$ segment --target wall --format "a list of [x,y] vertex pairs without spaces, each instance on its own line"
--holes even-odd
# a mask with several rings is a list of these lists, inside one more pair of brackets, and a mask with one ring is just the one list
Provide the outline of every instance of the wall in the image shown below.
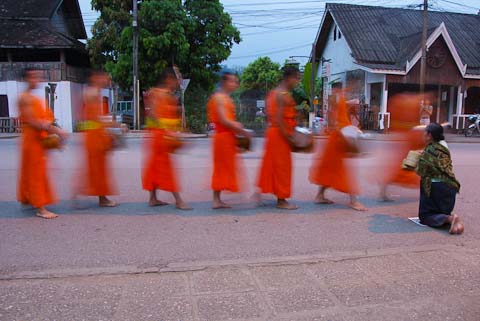
[[[83,91],[87,84],[83,84],[67,81],[62,81],[60,82],[55,82],[57,85],[55,92],[54,115],[61,127],[68,132],[72,132],[81,117],[83,102]],[[26,88],[24,82],[12,81],[4,81],[0,83],[0,95],[7,95],[8,97],[9,111],[10,117],[18,117],[18,97]],[[33,94],[45,101],[45,87],[49,85],[47,82],[39,83],[38,88],[33,91]],[[102,97],[108,97],[110,106],[111,108],[113,94],[110,89],[102,89]]]
[[[72,118],[70,94],[70,82],[66,81],[56,82],[57,86],[55,96],[55,110],[54,115],[60,126],[70,133],[72,130]],[[23,82],[13,81],[4,81],[0,83],[0,94],[6,94],[8,97],[9,111],[10,117],[18,117],[19,114],[18,109],[18,96],[27,88]],[[33,91],[33,94],[45,101],[45,88],[48,84],[47,82],[39,83],[38,88]]]
[[[347,43],[343,34],[343,32],[341,38],[338,37],[338,28],[334,28],[335,24],[333,24],[329,32],[328,39],[322,54],[320,56],[327,60],[330,59],[330,69],[331,71],[329,81],[339,78],[344,86],[346,83],[346,79],[345,72],[351,70],[358,69],[353,60],[352,53]],[[334,30],[337,29],[337,37],[334,41]],[[318,70],[318,75],[321,75],[321,64]]]
[[16,81],[4,81],[0,82],[0,95],[7,95],[8,100],[9,112],[9,116],[12,117],[18,117],[18,96],[23,90],[24,86],[23,84]]

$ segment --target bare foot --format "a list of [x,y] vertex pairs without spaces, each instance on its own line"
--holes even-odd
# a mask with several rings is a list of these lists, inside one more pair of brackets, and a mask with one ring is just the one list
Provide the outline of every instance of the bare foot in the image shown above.
[[41,209],[43,210],[39,210],[36,214],[36,216],[46,219],[53,219],[58,217],[58,215],[49,211],[45,209]]
[[368,209],[361,203],[357,201],[353,202],[352,201],[349,205],[349,207],[357,211],[367,211]]
[[461,234],[464,232],[464,226],[463,221],[462,223],[459,219],[455,225],[456,233],[456,234],[460,235]]
[[322,197],[317,196],[314,201],[315,204],[334,204],[334,202],[333,201],[322,196]]
[[183,202],[177,202],[176,204],[176,208],[182,210],[192,210],[193,208],[191,207],[186,203],[182,201]]
[[260,207],[261,207],[265,206],[265,202],[264,204],[261,198],[261,194],[256,192],[250,197],[250,199],[253,203],[254,201],[255,206]]
[[161,206],[168,205],[168,203],[166,202],[161,201],[156,199],[152,200],[150,200],[148,204],[150,207]]
[[102,207],[116,207],[117,205],[117,203],[105,197],[105,198],[99,201],[99,206]]
[[458,215],[454,214],[452,217],[451,224],[449,231],[450,234],[457,234],[458,230],[457,229],[457,222],[458,224],[460,220]]
[[287,200],[278,200],[277,203],[276,208],[281,209],[291,210],[295,210],[298,209],[298,206],[294,204],[290,204]]
[[384,202],[394,202],[394,199],[391,197],[392,196],[386,193],[382,193],[381,192],[379,201]]
[[214,201],[213,204],[212,209],[227,209],[232,208],[231,206],[221,201]]

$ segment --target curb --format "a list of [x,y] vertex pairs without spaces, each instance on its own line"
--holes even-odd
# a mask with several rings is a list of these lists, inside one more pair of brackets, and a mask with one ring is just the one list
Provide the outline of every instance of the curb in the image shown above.
[[333,253],[292,256],[257,258],[243,259],[200,261],[171,263],[161,264],[157,266],[143,267],[136,265],[129,265],[94,268],[78,268],[50,269],[42,271],[26,271],[0,274],[0,281],[26,280],[35,279],[55,279],[79,277],[111,276],[120,275],[133,275],[151,273],[177,273],[206,270],[206,269],[248,267],[282,266],[293,265],[312,264],[324,262],[333,262],[394,255],[401,255],[405,253],[415,253],[441,251],[457,251],[460,249],[468,249],[467,246],[479,246],[479,241],[468,241],[455,244],[443,245],[430,244],[413,247],[396,247],[388,249],[366,250],[361,250]]

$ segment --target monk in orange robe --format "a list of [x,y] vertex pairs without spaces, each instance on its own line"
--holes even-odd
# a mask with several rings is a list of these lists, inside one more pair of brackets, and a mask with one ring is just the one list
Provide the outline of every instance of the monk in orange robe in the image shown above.
[[[266,134],[265,151],[260,169],[257,185],[261,193],[273,193],[277,198],[277,208],[293,210],[298,208],[295,204],[291,204],[286,200],[291,196],[292,164],[291,154],[294,143],[292,136],[296,123],[295,119],[296,113],[294,100],[289,92],[299,83],[299,71],[294,67],[288,66],[284,68],[283,78],[279,86],[271,91],[268,95],[266,101],[266,109],[269,125]],[[260,195],[254,195],[260,204]]]
[[101,117],[103,113],[102,97],[101,92],[102,88],[108,88],[110,80],[108,76],[102,72],[95,72],[91,74],[89,87],[84,91],[84,119],[83,128],[85,132],[84,135],[85,174],[80,178],[80,194],[98,197],[100,207],[115,207],[117,204],[106,196],[116,194],[116,190],[113,183],[108,162],[108,157],[112,149],[112,138],[107,132],[105,127],[109,125]]
[[235,118],[235,104],[230,96],[239,86],[238,78],[235,74],[228,72],[224,72],[221,78],[221,85],[218,91],[211,96],[207,104],[208,121],[215,124],[215,133],[213,139],[213,171],[211,187],[213,191],[213,198],[212,209],[230,208],[231,206],[221,200],[221,192],[226,190],[232,192],[240,192],[239,161],[237,158],[236,134],[248,137],[251,136]]
[[314,203],[321,204],[333,204],[331,200],[325,197],[325,191],[330,188],[350,195],[350,207],[355,210],[362,211],[366,210],[365,206],[357,200],[359,189],[344,160],[348,157],[349,150],[348,143],[340,131],[343,127],[352,125],[348,115],[346,101],[342,94],[338,94],[339,100],[334,107],[334,115],[336,128],[330,135],[327,141],[324,149],[314,162],[310,172],[310,182],[319,186],[319,190]]
[[63,139],[66,138],[66,133],[57,127],[53,125],[54,117],[50,110],[46,110],[43,100],[33,95],[32,90],[36,88],[39,82],[43,80],[41,72],[36,70],[26,70],[24,73],[24,80],[28,83],[28,88],[19,98],[19,111],[22,124],[21,159],[17,197],[18,201],[26,205],[30,205],[38,210],[36,215],[42,218],[49,219],[56,218],[58,215],[47,210],[45,206],[55,202],[55,196],[50,184],[47,174],[47,167],[48,155],[47,151],[42,144],[42,140],[49,134],[55,134],[59,136]]
[[419,188],[420,182],[420,178],[413,170],[406,170],[402,168],[402,162],[407,156],[409,151],[414,150],[423,150],[424,146],[424,130],[420,128],[415,128],[418,122],[418,111],[421,101],[420,95],[404,93],[396,95],[389,100],[389,109],[391,112],[391,124],[390,128],[392,132],[397,134],[398,142],[391,143],[393,147],[388,149],[389,151],[388,160],[383,162],[383,169],[381,172],[385,175],[380,178],[380,199],[383,201],[394,201],[387,192],[387,186],[392,185],[396,185],[408,188]]
[[180,85],[172,68],[166,68],[160,77],[160,87],[151,89],[148,96],[151,109],[149,117],[147,121],[147,126],[153,136],[151,140],[147,142],[146,157],[143,165],[142,174],[142,185],[144,190],[150,191],[149,206],[161,206],[168,203],[158,200],[156,193],[157,189],[171,192],[175,199],[177,209],[190,210],[191,208],[181,197],[175,171],[170,154],[174,151],[171,146],[173,142],[177,137],[176,131],[180,128],[181,123],[180,114],[180,109],[177,98],[173,94]]

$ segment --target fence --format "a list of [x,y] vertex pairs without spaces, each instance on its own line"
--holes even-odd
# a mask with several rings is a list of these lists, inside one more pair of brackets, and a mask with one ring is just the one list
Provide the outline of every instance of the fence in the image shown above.
[[468,127],[468,117],[472,115],[466,114],[456,114],[451,117],[453,117],[453,121],[452,128],[459,130],[462,130]]
[[18,118],[4,117],[0,117],[0,133],[18,133],[21,131],[21,127],[20,122]]

